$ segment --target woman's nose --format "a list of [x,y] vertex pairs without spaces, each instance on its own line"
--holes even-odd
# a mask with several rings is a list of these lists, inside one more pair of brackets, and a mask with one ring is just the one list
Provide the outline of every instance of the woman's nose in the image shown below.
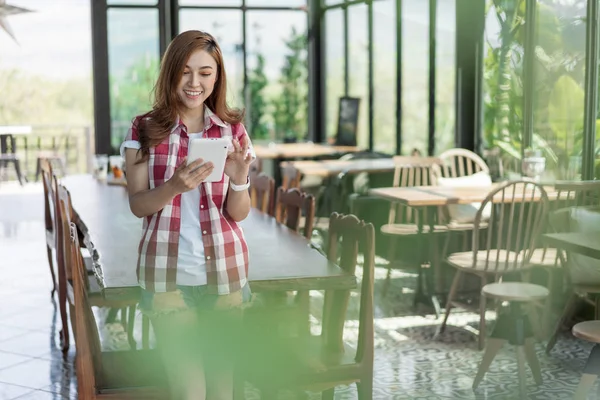
[[192,79],[191,83],[193,87],[199,86],[200,82],[200,78],[199,74],[194,74],[196,73],[192,74]]

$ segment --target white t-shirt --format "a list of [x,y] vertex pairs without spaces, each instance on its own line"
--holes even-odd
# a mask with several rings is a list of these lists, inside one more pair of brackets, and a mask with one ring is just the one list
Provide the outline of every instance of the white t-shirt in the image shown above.
[[[178,251],[178,256],[176,282],[178,285],[195,286],[206,285],[207,281],[202,232],[200,226],[200,212],[199,208],[200,200],[200,188],[181,193],[181,221]],[[125,148],[140,149],[140,142],[133,140],[128,140],[121,144],[120,152],[123,157],[125,156]],[[202,132],[188,134],[190,140],[194,138],[202,137]]]

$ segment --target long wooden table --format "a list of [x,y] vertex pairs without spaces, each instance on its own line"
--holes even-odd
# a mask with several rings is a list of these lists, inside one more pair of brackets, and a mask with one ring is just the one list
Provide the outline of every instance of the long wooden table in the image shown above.
[[329,177],[337,175],[342,172],[350,174],[354,174],[362,172],[393,172],[395,168],[394,158],[381,158],[379,159],[336,160],[323,160],[319,161],[311,160],[289,161],[281,164],[282,169],[290,165],[304,175],[324,177]]
[[355,146],[337,146],[317,143],[305,142],[303,143],[271,143],[266,145],[254,144],[254,149],[258,158],[265,159],[282,159],[305,158],[311,158],[342,153],[347,153],[359,151],[359,147]]
[[565,251],[583,255],[600,260],[600,232],[584,232],[570,232],[568,233],[555,233],[543,235],[543,241],[549,246],[565,250]]
[[[130,212],[127,190],[119,186],[112,186],[97,180],[90,175],[75,175],[64,178],[61,182],[70,191],[74,209],[78,215],[85,240],[94,260],[96,275],[106,298],[118,299],[139,297],[139,289],[136,274],[139,241],[141,236],[142,221]],[[346,289],[356,287],[356,278],[329,261],[321,254],[310,246],[309,242],[303,237],[276,222],[272,217],[253,209],[247,219],[242,223],[249,249],[250,260],[249,277],[251,288],[254,292],[298,290]]]

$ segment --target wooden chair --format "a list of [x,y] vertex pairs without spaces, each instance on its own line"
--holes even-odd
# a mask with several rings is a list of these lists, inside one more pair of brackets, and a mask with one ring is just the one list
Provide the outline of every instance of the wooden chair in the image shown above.
[[[419,234],[419,212],[412,208],[399,203],[391,203],[388,219],[388,223],[381,226],[381,233],[390,238],[388,257],[389,262],[387,275],[383,291],[384,297],[387,292],[391,279],[391,270],[392,264],[395,260],[398,248],[397,243],[397,239],[404,237],[415,236]],[[393,187],[408,187],[429,186],[434,184],[432,166],[441,162],[438,158],[413,156],[395,156],[394,161],[395,167],[393,181]],[[447,226],[439,223],[437,220],[438,224],[433,225],[434,233],[448,232]],[[424,233],[429,233],[431,227],[427,220],[427,216],[423,215],[422,227]],[[439,265],[439,258],[434,261],[434,269]],[[437,213],[438,220],[441,214]],[[434,254],[438,256],[437,250]]]
[[76,367],[78,394],[79,400],[105,399],[109,400],[156,399],[169,399],[167,380],[159,354],[155,350],[121,351],[102,352],[95,318],[93,313],[87,285],[87,275],[81,262],[79,244],[77,238],[77,228],[71,222],[69,231],[70,237],[67,251],[72,254],[73,295],[75,330],[77,337],[77,348]]
[[528,399],[526,389],[525,358],[533,371],[533,376],[538,386],[543,382],[539,362],[535,353],[533,332],[530,321],[522,310],[522,306],[544,301],[549,296],[549,291],[545,287],[528,283],[518,282],[489,283],[482,288],[482,296],[502,302],[509,302],[510,313],[500,313],[490,337],[487,342],[484,354],[473,384],[473,389],[477,388],[483,378],[495,356],[503,345],[508,342],[516,347],[520,399]]
[[[59,309],[62,323],[61,342],[63,352],[67,352],[70,345],[69,325],[68,321],[67,304],[72,308],[75,304],[72,292],[72,285],[73,279],[71,266],[75,263],[85,264],[80,253],[71,253],[69,247],[69,239],[70,225],[74,218],[74,213],[69,192],[63,185],[57,185],[55,207],[56,224],[57,256],[59,293]],[[134,350],[137,346],[133,336],[133,331],[137,301],[126,300],[122,301],[105,301],[95,276],[88,273],[88,267],[83,266],[86,270],[87,280],[88,299],[93,306],[106,307],[122,310],[121,322],[127,331],[129,344]],[[129,309],[129,315],[124,311]]]
[[22,187],[27,180],[21,169],[21,158],[17,155],[16,150],[17,149],[15,136],[11,134],[0,134],[0,181],[3,175],[2,171],[7,168],[9,164],[13,164],[18,180]]
[[472,175],[478,172],[485,172],[490,173],[489,168],[483,159],[473,152],[462,148],[455,148],[444,152],[438,156],[441,161],[441,172],[443,177],[450,178],[454,178]]
[[572,329],[573,335],[578,338],[595,344],[591,351],[583,371],[583,373],[573,398],[575,400],[584,400],[588,398],[588,394],[592,388],[600,372],[600,323],[599,319],[594,321],[587,321],[576,324]]
[[[564,326],[569,322],[575,313],[580,302],[582,300],[594,307],[595,311],[595,319],[600,321],[600,284],[591,281],[583,282],[569,278],[569,272],[573,269],[570,265],[570,258],[568,253],[560,251],[558,257],[566,272],[569,283],[569,294],[562,313],[547,343],[546,349],[546,353],[549,354],[555,345],[559,335]],[[571,210],[576,207],[568,207],[553,211],[550,217],[550,224],[555,232],[570,232],[570,220]],[[600,207],[596,205],[594,206],[585,206],[584,208],[600,212]]]
[[[477,212],[474,226],[472,251],[455,253],[446,258],[446,262],[457,270],[448,296],[444,320],[440,328],[440,333],[445,329],[451,309],[456,306],[469,307],[454,300],[465,273],[479,276],[483,288],[490,280],[497,281],[505,274],[526,272],[530,267],[529,261],[535,247],[536,241],[546,221],[548,205],[548,197],[543,187],[532,182],[522,182],[509,182],[491,191]],[[479,326],[479,348],[482,349],[485,341],[485,321],[486,297],[481,295],[479,302],[480,321]],[[483,220],[483,214],[492,206],[488,222]]]
[[274,179],[263,173],[256,175],[250,175],[250,189],[251,205],[264,213],[272,215],[273,214],[274,196],[274,191],[275,183]]
[[54,206],[56,187],[56,181],[54,178],[51,165],[46,159],[41,159],[40,164],[43,182],[44,196],[45,233],[47,253],[50,270],[52,281],[51,297],[53,297],[57,287],[56,278],[54,270],[53,253],[56,247],[54,212]]
[[286,164],[281,166],[281,171],[282,181],[281,185],[284,189],[295,188],[300,188],[300,184],[302,176],[300,171],[295,168],[292,165]]
[[[303,336],[285,339],[280,349],[277,340],[265,340],[263,346],[247,345],[248,363],[242,370],[245,378],[260,387],[263,399],[275,399],[278,389],[291,388],[323,392],[322,399],[333,399],[335,386],[356,382],[360,400],[372,399],[374,346],[373,286],[374,282],[374,229],[371,223],[367,224],[352,215],[344,216],[333,212],[330,219],[328,255],[331,261],[335,262],[349,274],[355,274],[358,252],[362,250],[364,259],[360,298],[358,341],[356,350],[343,342],[344,324],[350,296],[350,290],[326,290],[324,302],[322,329],[320,336]],[[258,337],[263,340],[270,333],[255,324],[256,332],[249,328],[247,337]]]

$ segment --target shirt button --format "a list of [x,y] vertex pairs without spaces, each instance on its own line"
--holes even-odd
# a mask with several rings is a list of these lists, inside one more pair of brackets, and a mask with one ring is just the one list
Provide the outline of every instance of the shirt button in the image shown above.
[[209,256],[207,256],[206,259],[209,260],[212,258]]
[[201,205],[200,208],[203,209],[204,207],[204,205]]
[[207,234],[207,233],[206,229],[204,232],[203,230],[203,234]]

